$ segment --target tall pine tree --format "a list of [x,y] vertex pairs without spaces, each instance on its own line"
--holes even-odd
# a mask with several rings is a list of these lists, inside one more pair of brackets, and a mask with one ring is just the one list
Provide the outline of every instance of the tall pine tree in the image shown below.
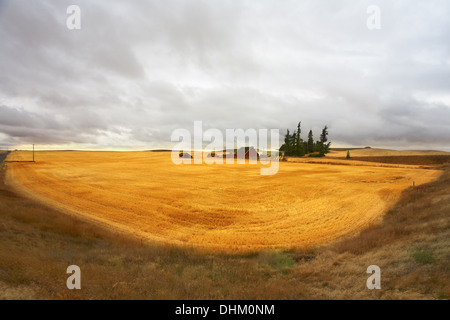
[[310,153],[314,152],[314,143],[313,134],[312,130],[310,130],[308,136],[307,149],[308,147],[308,153]]
[[295,130],[294,130],[293,134],[291,136],[291,154],[289,155],[294,155],[296,154],[297,142],[297,134]]
[[283,150],[285,154],[286,155],[290,155],[291,151],[291,136],[289,132],[289,129],[287,129],[287,132],[285,136],[283,148],[282,152]]
[[305,151],[303,142],[301,138],[301,122],[299,122],[297,127],[296,136],[295,155],[298,156],[303,156],[305,155]]
[[328,129],[326,125],[323,129],[321,134],[320,137],[319,152],[321,156],[323,156],[328,153],[329,153],[329,150],[331,142],[328,142],[327,144],[328,138],[327,139],[328,133]]

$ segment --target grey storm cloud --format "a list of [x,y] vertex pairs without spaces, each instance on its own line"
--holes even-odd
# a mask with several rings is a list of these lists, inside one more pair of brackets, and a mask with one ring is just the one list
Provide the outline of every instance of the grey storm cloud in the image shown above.
[[[301,119],[304,139],[310,128],[318,136],[324,124],[329,126],[329,137],[334,145],[450,149],[450,20],[450,5],[442,1],[326,1],[272,0],[252,1],[238,0],[216,1],[197,0],[137,1],[75,1],[81,10],[81,30],[69,30],[66,26],[67,8],[73,1],[40,0],[31,2],[23,0],[3,1],[0,5],[0,146],[15,146],[34,143],[56,147],[145,149],[171,146],[170,135],[177,128],[192,129],[194,120],[202,120],[205,128],[265,128],[294,129]],[[379,5],[381,16],[381,30],[369,30],[366,25],[369,5]]]

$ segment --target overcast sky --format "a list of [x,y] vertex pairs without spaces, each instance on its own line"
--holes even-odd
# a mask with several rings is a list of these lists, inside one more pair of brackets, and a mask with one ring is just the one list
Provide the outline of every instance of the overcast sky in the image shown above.
[[[281,0],[260,1],[229,0],[87,1],[0,0],[0,148],[29,146],[33,142],[42,148],[133,149],[171,148],[170,135],[177,127],[192,130],[194,120],[203,120],[204,129],[249,128],[279,128],[282,136],[286,129],[295,129],[298,121],[302,121],[302,137],[306,140],[309,129],[313,130],[317,140],[323,126],[328,125],[332,146],[360,146],[450,150],[450,3],[446,1],[410,1]],[[81,30],[69,30],[66,25],[67,7],[75,3],[81,8]],[[369,4],[380,7],[381,30],[370,30],[367,26]]]

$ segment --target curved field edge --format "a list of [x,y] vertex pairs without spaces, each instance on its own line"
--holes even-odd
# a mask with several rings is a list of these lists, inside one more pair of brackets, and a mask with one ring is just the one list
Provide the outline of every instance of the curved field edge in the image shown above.
[[[302,250],[280,251],[267,251],[233,255],[205,252],[196,249],[162,245],[151,245],[102,229],[16,194],[4,182],[5,166],[1,169],[0,194],[0,299],[7,299],[448,299],[450,295],[449,247],[450,168],[446,167],[439,180],[425,185],[421,188],[405,190],[400,199],[379,224],[363,231],[358,236],[341,241],[333,245]],[[71,264],[78,264],[82,271],[82,290],[75,292],[66,289],[66,267]],[[367,278],[366,269],[371,264],[379,265],[382,271],[381,290],[368,290],[365,286]]]
[[273,177],[261,177],[257,172],[258,168],[247,166],[174,166],[167,154],[87,152],[40,152],[37,163],[11,163],[7,181],[21,193],[38,201],[96,224],[133,235],[146,241],[153,241],[204,248],[229,252],[271,249],[287,249],[320,245],[334,241],[339,237],[355,234],[381,217],[398,198],[401,191],[416,181],[417,184],[430,181],[438,175],[440,171],[411,168],[382,168],[375,166],[330,166],[326,164],[281,163],[279,174]]

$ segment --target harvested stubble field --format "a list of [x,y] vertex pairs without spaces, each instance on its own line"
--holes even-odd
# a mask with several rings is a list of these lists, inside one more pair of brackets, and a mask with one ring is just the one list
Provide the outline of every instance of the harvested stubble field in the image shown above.
[[[260,176],[260,165],[174,165],[168,152],[68,152],[36,152],[36,163],[22,162],[9,163],[6,181],[17,191],[46,205],[114,230],[155,242],[204,248],[222,251],[251,251],[263,249],[276,249],[307,248],[331,242],[341,237],[355,234],[380,219],[399,198],[402,191],[410,187],[413,183],[417,186],[437,179],[441,172],[410,165],[402,167],[387,167],[375,164],[347,161],[345,166],[339,165],[342,160],[336,159],[334,164],[281,162],[279,172],[273,176]],[[13,152],[8,156],[8,160],[15,161],[29,158],[29,153]]]

